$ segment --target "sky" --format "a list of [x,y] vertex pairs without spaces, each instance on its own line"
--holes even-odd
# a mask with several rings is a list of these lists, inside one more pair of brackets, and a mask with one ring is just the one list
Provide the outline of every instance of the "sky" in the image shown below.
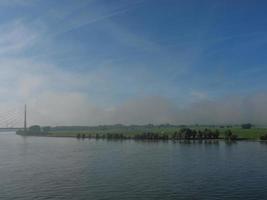
[[225,0],[78,0],[63,0],[59,1],[49,0],[0,0],[0,126],[23,126],[23,106],[27,103],[29,124],[53,125],[146,124],[150,123],[157,124],[169,123],[174,124],[205,124],[244,123],[267,124],[267,1]]

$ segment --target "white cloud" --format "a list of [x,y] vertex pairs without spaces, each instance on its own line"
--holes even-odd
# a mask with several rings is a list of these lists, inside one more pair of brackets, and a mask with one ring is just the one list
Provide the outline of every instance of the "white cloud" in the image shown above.
[[194,100],[200,101],[198,100],[208,99],[208,96],[206,92],[197,91],[193,91],[192,90],[191,95]]
[[17,20],[4,24],[0,26],[0,56],[2,56],[8,54],[12,54],[17,53],[26,48],[28,48],[32,46],[35,42],[37,38],[39,33],[33,30],[20,20]]

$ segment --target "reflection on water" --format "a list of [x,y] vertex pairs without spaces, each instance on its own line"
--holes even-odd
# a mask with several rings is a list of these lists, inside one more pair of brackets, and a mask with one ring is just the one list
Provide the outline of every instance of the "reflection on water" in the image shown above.
[[0,180],[1,188],[0,199],[7,199],[94,199],[98,200],[103,199],[143,199],[147,200],[154,199],[261,199],[267,199],[266,191],[267,187],[267,143],[261,142],[249,142],[243,141],[232,143],[217,140],[173,141],[135,141],[131,140],[115,141],[87,139],[83,140],[77,140],[73,138],[22,137],[11,133],[0,133]]
[[172,142],[182,144],[208,144],[206,145],[210,144],[219,145],[219,140],[175,140]]

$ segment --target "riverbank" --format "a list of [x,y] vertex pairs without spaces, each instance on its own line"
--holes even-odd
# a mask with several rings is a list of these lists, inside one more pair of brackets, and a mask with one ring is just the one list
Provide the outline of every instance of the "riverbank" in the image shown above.
[[237,127],[224,128],[218,127],[192,127],[188,128],[166,127],[137,127],[125,126],[123,127],[111,128],[101,127],[95,128],[91,130],[53,130],[45,132],[32,133],[26,133],[25,135],[23,131],[19,131],[16,133],[20,135],[35,136],[58,137],[75,137],[80,138],[113,139],[143,139],[164,140],[168,140],[175,139],[173,140],[185,139],[189,140],[206,139],[226,139],[226,132],[231,135],[236,137],[232,139],[239,140],[258,140],[267,133],[267,128],[257,128],[245,129]]

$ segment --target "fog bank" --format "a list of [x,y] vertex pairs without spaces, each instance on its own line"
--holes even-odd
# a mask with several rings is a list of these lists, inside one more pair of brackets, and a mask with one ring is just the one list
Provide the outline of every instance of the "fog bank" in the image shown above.
[[230,96],[215,100],[205,99],[179,107],[179,102],[175,102],[167,98],[158,96],[138,98],[129,100],[121,104],[111,107],[98,106],[89,100],[89,98],[79,93],[65,94],[48,93],[40,96],[29,104],[29,121],[31,124],[52,125],[92,125],[115,124],[149,124],[147,123],[158,124],[166,123],[175,124],[235,124],[249,122],[256,124],[267,124],[267,93],[260,93],[242,97]]

